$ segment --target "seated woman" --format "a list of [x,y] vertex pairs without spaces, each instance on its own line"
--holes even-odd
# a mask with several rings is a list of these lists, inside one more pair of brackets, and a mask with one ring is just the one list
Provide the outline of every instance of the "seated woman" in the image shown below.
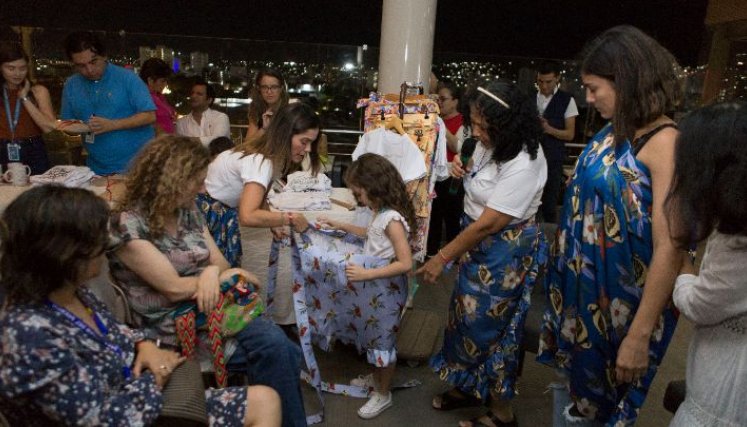
[[[27,191],[8,206],[2,217],[2,256],[0,260],[1,285],[7,299],[0,313],[0,330],[2,334],[0,353],[0,409],[11,425],[150,425],[157,419],[162,407],[161,387],[168,381],[171,373],[184,359],[174,352],[160,349],[152,342],[143,340],[143,334],[116,322],[106,308],[82,283],[99,275],[108,239],[108,209],[105,202],[87,190],[54,186],[40,186]],[[246,388],[207,389],[205,396],[211,425],[280,426],[280,406],[277,394],[268,387],[257,386]]]
[[[200,312],[208,313],[215,307],[220,295],[219,282],[228,276],[239,273],[258,286],[258,280],[250,273],[240,269],[231,269],[207,230],[204,218],[195,205],[195,197],[202,189],[210,158],[209,152],[198,139],[167,135],[155,139],[146,146],[135,160],[127,179],[125,196],[112,215],[112,235],[118,246],[110,256],[110,266],[113,277],[122,284],[139,323],[147,332],[167,345],[177,346],[175,314],[182,302],[196,300]],[[223,358],[229,371],[246,373],[252,383],[267,385],[275,389],[282,398],[283,426],[306,425],[299,380],[301,351],[272,321],[261,316],[255,319],[232,339],[225,341]],[[199,340],[205,344],[207,333],[203,333]]]

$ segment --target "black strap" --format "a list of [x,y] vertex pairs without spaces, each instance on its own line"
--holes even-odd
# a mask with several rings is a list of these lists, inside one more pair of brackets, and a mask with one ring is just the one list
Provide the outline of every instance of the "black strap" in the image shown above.
[[649,140],[653,136],[663,129],[671,127],[677,129],[677,124],[669,122],[671,123],[665,123],[658,126],[641,136],[635,139],[632,144],[633,148],[633,154],[637,155]]

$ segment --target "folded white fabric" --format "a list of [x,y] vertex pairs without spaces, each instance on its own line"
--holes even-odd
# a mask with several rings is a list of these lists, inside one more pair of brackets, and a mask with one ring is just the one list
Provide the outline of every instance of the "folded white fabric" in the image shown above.
[[309,191],[307,192],[270,192],[268,199],[269,203],[275,208],[282,211],[308,211],[331,210],[331,204],[328,193],[321,191]]
[[329,193],[332,191],[332,184],[330,178],[323,173],[319,173],[313,177],[309,171],[299,171],[288,175],[287,183],[283,190],[285,192],[296,192],[317,191],[321,191]]
[[38,175],[34,175],[30,177],[30,181],[33,185],[56,184],[60,184],[67,187],[72,187],[87,188],[95,174],[86,166],[60,165],[53,167],[42,174]]

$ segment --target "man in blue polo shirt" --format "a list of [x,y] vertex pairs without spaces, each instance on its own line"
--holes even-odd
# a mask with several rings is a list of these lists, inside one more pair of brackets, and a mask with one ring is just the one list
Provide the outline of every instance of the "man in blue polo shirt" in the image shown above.
[[147,87],[135,73],[118,66],[108,63],[105,47],[99,38],[91,32],[76,32],[69,35],[65,41],[66,54],[73,64],[77,72],[66,81],[63,89],[61,115],[63,120],[77,119],[87,122],[93,132],[85,135],[84,146],[88,153],[88,166],[98,175],[106,175],[125,172],[132,158],[137,154],[141,147],[154,137],[155,107]]

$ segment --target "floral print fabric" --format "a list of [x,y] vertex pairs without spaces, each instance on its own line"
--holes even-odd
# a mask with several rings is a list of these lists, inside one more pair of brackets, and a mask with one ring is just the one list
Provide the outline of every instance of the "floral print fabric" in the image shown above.
[[547,285],[549,304],[544,316],[537,361],[558,367],[570,380],[571,393],[581,413],[608,425],[623,426],[633,425],[676,326],[676,314],[671,302],[667,305],[650,340],[648,372],[634,385],[618,384],[613,380],[618,348],[625,336],[639,306],[648,268],[653,252],[651,210],[653,197],[650,174],[646,166],[636,158],[629,142],[615,143],[611,125],[607,125],[595,136],[579,158],[566,194],[561,220],[551,254]]
[[[531,300],[531,295],[539,268],[545,263],[546,241],[534,219],[505,227],[499,232],[487,237],[462,257],[458,278],[449,308],[443,348],[430,361],[431,367],[444,380],[461,390],[485,401],[491,396],[504,400],[511,399],[516,393],[516,381],[518,366],[518,359],[524,324]],[[474,221],[464,214],[462,220],[462,230]]]
[[207,224],[208,229],[216,244],[226,259],[229,263],[231,267],[241,267],[241,261],[243,253],[241,242],[240,229],[238,214],[238,210],[228,206],[206,193],[199,193],[196,198],[198,208],[204,216]]
[[[15,306],[3,312],[0,321],[2,333],[0,352],[0,409],[12,425],[24,425],[28,426],[56,424],[127,426],[140,426],[152,424],[159,415],[162,405],[162,396],[155,383],[153,375],[146,371],[138,378],[125,379],[122,368],[125,363],[130,367],[134,360],[134,341],[142,339],[142,335],[115,321],[106,308],[84,287],[78,291],[79,298],[90,308],[95,311],[108,330],[107,340],[121,348],[124,353],[124,360],[98,340],[92,338],[62,314],[43,304]],[[211,422],[217,425],[243,425],[246,397],[246,389],[229,388],[221,390],[206,390],[207,407]]]

